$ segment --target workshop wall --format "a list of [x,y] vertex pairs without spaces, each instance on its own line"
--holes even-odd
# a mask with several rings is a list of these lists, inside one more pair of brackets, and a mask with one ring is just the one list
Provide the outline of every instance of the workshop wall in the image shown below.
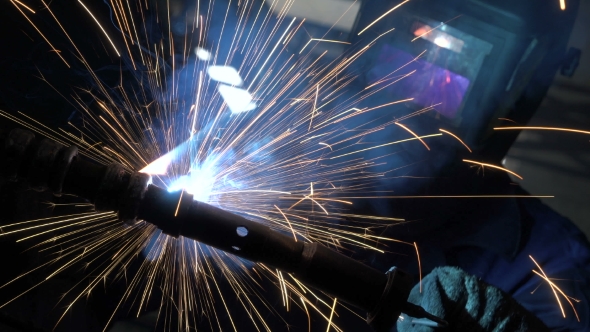
[[[554,198],[544,199],[545,203],[573,221],[590,237],[590,135],[541,131],[523,131],[509,152],[504,165],[524,177],[519,183],[533,195],[554,195]],[[582,0],[576,22],[569,43],[570,47],[576,47],[582,50],[580,64],[572,77],[567,77],[558,73],[542,105],[529,124],[531,126],[544,126],[572,128],[590,131],[590,0]]]

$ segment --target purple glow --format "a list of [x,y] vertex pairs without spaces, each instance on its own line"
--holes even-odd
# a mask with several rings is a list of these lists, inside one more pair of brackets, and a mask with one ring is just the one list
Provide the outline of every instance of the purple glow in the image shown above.
[[467,78],[423,60],[418,60],[410,63],[415,57],[390,45],[384,45],[378,57],[377,63],[368,73],[369,85],[381,80],[386,76],[405,65],[403,69],[388,77],[381,85],[385,85],[395,80],[392,76],[404,75],[416,69],[416,72],[403,80],[384,89],[391,93],[404,98],[414,98],[414,102],[424,108],[435,104],[442,103],[435,108],[439,113],[449,118],[455,118],[470,83]]

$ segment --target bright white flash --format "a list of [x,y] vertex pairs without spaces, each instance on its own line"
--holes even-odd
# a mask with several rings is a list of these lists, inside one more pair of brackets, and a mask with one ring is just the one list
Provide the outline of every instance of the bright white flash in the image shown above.
[[[193,134],[191,130],[191,138],[143,168],[140,172],[156,176],[158,181],[167,187],[169,192],[184,190],[193,195],[195,200],[208,202],[215,185],[217,171],[211,155],[205,162],[194,162],[186,174],[169,174],[172,165],[187,157],[191,158],[189,152],[191,146],[197,143],[193,138]],[[212,80],[219,82],[218,90],[222,98],[233,114],[245,112],[255,109],[257,105],[253,101],[253,97],[247,90],[239,88],[244,82],[235,68],[228,66],[214,66],[207,67],[207,73]],[[204,49],[197,47],[194,52],[202,60],[209,60],[212,54]],[[235,186],[230,180],[224,178],[222,182]]]
[[173,156],[172,154],[166,154],[151,163],[142,169],[141,168],[140,172],[151,175],[165,175],[170,164],[172,162]]
[[438,36],[440,37],[435,38],[434,43],[435,44],[440,47],[449,49],[451,45],[451,43],[448,39]]
[[188,174],[180,177],[173,181],[168,188],[168,192],[173,192],[183,190],[193,195],[195,200],[203,202],[208,202],[213,191],[216,178],[216,171],[214,163],[210,161],[207,161],[199,166],[196,165],[192,167]]
[[241,86],[243,83],[243,81],[236,69],[232,67],[228,66],[211,66],[206,69],[208,74],[213,80],[231,85],[237,86]]
[[195,49],[195,53],[198,58],[204,61],[206,61],[210,60],[212,56],[210,52],[205,49],[200,47],[196,47]]
[[186,151],[190,140],[188,140],[175,148],[169,152],[160,157],[142,169],[141,168],[140,172],[151,175],[166,175],[170,164]]
[[253,97],[248,91],[241,89],[224,85],[219,85],[219,92],[231,111],[231,112],[235,114],[245,112],[252,110],[256,108],[256,104],[252,103]]
[[195,200],[208,202],[212,192],[216,183],[216,178],[218,169],[215,165],[216,156],[211,156],[201,163],[195,161],[185,175],[172,174],[171,165],[177,164],[186,158],[191,144],[195,144],[195,142],[189,139],[172,150],[154,161],[144,168],[140,172],[156,176],[157,181],[156,185],[164,185],[169,192],[173,192],[183,190],[193,195]]

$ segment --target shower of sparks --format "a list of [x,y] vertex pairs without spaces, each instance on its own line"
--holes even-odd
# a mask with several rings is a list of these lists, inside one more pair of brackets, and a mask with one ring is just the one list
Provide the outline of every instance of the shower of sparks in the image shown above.
[[321,42],[334,43],[350,45],[350,43],[348,42],[340,41],[336,40],[332,40],[317,38],[311,38],[304,46],[299,53],[300,54],[304,51],[311,42],[316,41]]
[[462,141],[459,137],[452,133],[448,131],[443,129],[440,129],[438,130],[449,135],[453,137],[459,141],[471,154],[472,152],[472,151],[467,144]]
[[523,180],[523,177],[522,177],[516,173],[503,167],[487,163],[484,163],[471,160],[463,159],[464,162],[475,164],[482,166],[482,168],[484,167],[488,167],[504,171],[515,176],[521,180]]
[[577,133],[586,134],[590,135],[590,131],[566,128],[552,127],[526,127],[520,126],[518,127],[495,127],[494,130],[540,130],[555,131],[559,131]]
[[[429,150],[425,140],[448,134],[472,151],[459,137],[445,130],[420,136],[399,122],[375,123],[361,116],[383,108],[397,113],[396,105],[412,102],[412,98],[382,101],[380,105],[358,106],[371,95],[416,73],[394,74],[427,53],[423,51],[410,62],[347,97],[342,97],[356,77],[346,70],[381,37],[395,30],[393,28],[355,46],[335,59],[325,61],[326,52],[315,56],[308,47],[312,41],[350,45],[343,41],[312,38],[300,51],[290,44],[302,32],[305,20],[286,16],[293,1],[286,2],[274,12],[249,0],[233,3],[235,14],[226,9],[224,18],[212,17],[213,7],[203,8],[198,0],[193,19],[187,22],[185,39],[172,36],[171,8],[164,8],[163,17],[147,6],[148,2],[109,0],[113,24],[121,35],[109,36],[95,15],[79,0],[86,11],[117,53],[138,74],[138,89],[106,86],[51,10],[51,2],[42,2],[68,40],[95,83],[92,90],[75,89],[70,101],[84,117],[83,124],[53,130],[24,113],[12,114],[0,110],[1,115],[61,144],[79,146],[81,155],[99,164],[121,163],[129,172],[138,170],[151,175],[154,184],[195,198],[264,224],[277,231],[292,235],[295,241],[319,242],[335,250],[357,248],[384,254],[387,243],[397,242],[414,248],[422,280],[420,254],[416,243],[404,242],[378,235],[387,227],[405,221],[399,218],[352,214],[346,211],[354,199],[397,198],[549,198],[554,196],[503,195],[405,196],[375,196],[370,189],[385,176],[372,168],[385,164],[388,154],[364,160],[363,152],[418,140]],[[83,270],[86,276],[60,298],[59,305],[65,308],[60,321],[82,300],[109,282],[124,281],[126,287],[107,325],[118,319],[119,312],[130,311],[137,318],[156,302],[164,330],[188,330],[204,324],[212,330],[241,329],[235,315],[247,315],[256,331],[270,331],[268,312],[281,316],[282,309],[269,304],[264,281],[273,283],[280,292],[285,312],[298,308],[306,312],[310,331],[313,315],[327,322],[327,330],[344,331],[333,322],[337,299],[311,289],[291,275],[260,263],[253,263],[189,239],[169,237],[149,223],[122,224],[114,212],[96,212],[91,205],[82,203],[67,206],[78,209],[78,213],[5,225],[0,228],[0,236],[18,237],[16,242],[29,242],[31,248],[48,255],[49,259],[0,286],[0,290],[39,270],[49,270],[43,281],[0,304],[0,309],[66,270]],[[364,138],[379,130],[395,128],[396,124],[414,137],[391,142],[363,143]],[[23,9],[37,14],[19,0],[10,1],[67,66],[71,67]],[[164,35],[159,41],[150,36],[150,15],[155,15]],[[211,24],[222,24],[212,46],[204,41]],[[395,114],[397,122],[433,110],[436,104],[408,114]],[[359,35],[409,1],[405,0],[381,15],[360,32]],[[483,166],[497,168],[518,175],[498,166],[465,160]],[[92,97],[96,110],[82,101]],[[504,127],[496,130],[536,128]],[[356,313],[341,303],[341,308]],[[556,286],[545,276],[552,289]]]
[[[384,156],[366,160],[357,153],[418,140],[439,137],[441,133],[419,136],[398,123],[415,137],[382,144],[375,144],[358,149],[358,140],[384,128],[383,124],[357,119],[370,112],[410,102],[410,98],[357,107],[367,97],[413,74],[415,70],[396,78],[391,72],[381,84],[354,91],[353,98],[342,97],[356,77],[346,70],[381,37],[395,30],[391,29],[329,61],[312,53],[307,46],[313,41],[349,45],[349,42],[312,38],[302,50],[291,50],[290,42],[303,32],[304,19],[286,17],[291,1],[286,2],[276,15],[251,1],[235,2],[238,22],[228,23],[229,14],[221,22],[210,16],[212,9],[197,9],[194,22],[189,20],[184,40],[172,37],[169,7],[157,21],[165,35],[159,40],[151,40],[149,16],[157,14],[143,2],[109,1],[113,23],[120,35],[109,35],[104,25],[80,0],[82,14],[92,16],[91,28],[99,30],[115,51],[139,75],[137,90],[106,86],[78,46],[59,21],[59,13],[52,10],[52,2],[41,2],[68,41],[95,84],[92,90],[75,88],[69,100],[85,118],[82,125],[70,123],[68,128],[53,129],[23,113],[12,114],[0,110],[1,115],[63,145],[78,145],[81,155],[99,164],[120,163],[130,172],[139,170],[152,175],[153,184],[194,197],[264,224],[278,231],[292,234],[295,241],[318,242],[336,250],[353,247],[384,254],[387,242],[398,242],[413,247],[419,260],[417,245],[379,236],[382,230],[404,219],[346,213],[352,203],[346,196],[363,196],[384,174],[372,171],[373,166],[384,164]],[[106,283],[123,280],[127,287],[107,325],[118,319],[117,313],[130,309],[138,317],[157,301],[164,329],[188,330],[206,321],[211,330],[221,330],[225,323],[239,331],[234,315],[247,315],[255,329],[270,331],[267,312],[280,316],[281,312],[267,303],[263,280],[277,284],[286,312],[297,307],[307,312],[309,330],[313,315],[319,315],[335,332],[344,331],[333,322],[337,300],[314,291],[290,275],[259,263],[253,263],[188,239],[170,237],[149,223],[122,224],[114,212],[94,212],[90,203],[67,204],[80,213],[1,226],[1,236],[19,236],[16,241],[30,243],[30,248],[48,254],[49,260],[0,286],[0,290],[41,269],[49,270],[46,280],[66,271],[82,268],[86,277],[60,297],[59,304],[65,309],[60,320],[76,305]],[[23,9],[36,14],[19,0],[10,1],[65,63],[70,66]],[[211,24],[223,22],[222,28],[212,40],[228,42],[229,51],[222,51],[221,42],[212,47],[203,41]],[[3,308],[43,283],[43,281],[0,304]],[[433,108],[429,108],[409,114],[400,114],[399,119],[406,119]],[[95,109],[81,101],[93,98]],[[404,4],[406,0],[382,16]]]
[[539,270],[540,271],[533,270],[533,272],[545,280],[549,284],[558,304],[564,318],[566,317],[566,313],[559,297],[558,292],[567,300],[571,307],[575,315],[578,322],[580,322],[580,318],[574,305],[570,299],[571,297],[567,295],[549,278],[541,267],[531,255],[528,256],[532,260]]

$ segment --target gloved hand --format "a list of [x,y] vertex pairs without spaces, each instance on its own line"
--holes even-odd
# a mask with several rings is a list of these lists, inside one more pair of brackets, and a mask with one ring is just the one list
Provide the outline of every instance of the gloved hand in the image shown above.
[[458,268],[452,267],[440,267],[435,269],[422,280],[422,293],[417,285],[412,289],[408,301],[421,306],[428,312],[449,322],[448,329],[436,329],[424,325],[411,323],[414,319],[404,315],[402,320],[398,320],[397,327],[399,332],[414,331],[420,332],[443,331],[461,331],[478,332],[491,331],[495,332],[530,331],[541,332],[549,330],[537,317],[526,310],[509,295],[495,287],[489,285]]

